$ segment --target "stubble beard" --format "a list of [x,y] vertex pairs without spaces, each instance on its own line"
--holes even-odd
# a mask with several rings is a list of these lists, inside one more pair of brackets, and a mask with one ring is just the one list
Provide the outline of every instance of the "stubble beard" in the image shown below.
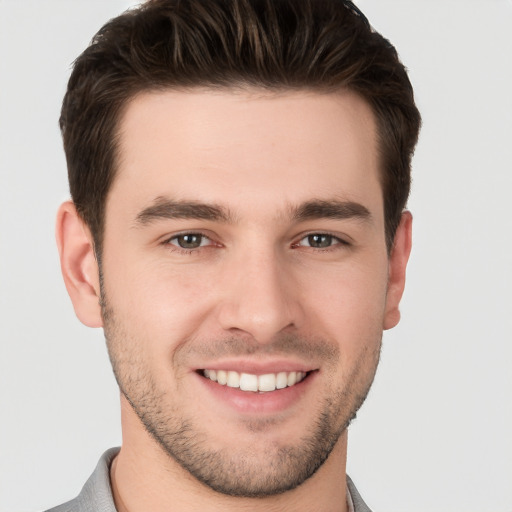
[[[170,458],[209,488],[224,495],[252,498],[260,498],[280,494],[298,487],[313,475],[327,459],[367,396],[374,377],[380,354],[380,339],[377,348],[369,349],[361,356],[350,375],[327,396],[322,397],[315,421],[296,445],[274,445],[263,453],[261,449],[236,446],[215,449],[200,423],[200,412],[194,417],[184,417],[183,412],[173,405],[168,392],[160,390],[142,357],[134,348],[143,346],[142,340],[134,340],[120,325],[113,310],[103,296],[102,303],[105,336],[114,374],[121,391],[147,431]],[[271,427],[268,420],[250,420],[245,423],[245,428],[264,437],[267,427]]]

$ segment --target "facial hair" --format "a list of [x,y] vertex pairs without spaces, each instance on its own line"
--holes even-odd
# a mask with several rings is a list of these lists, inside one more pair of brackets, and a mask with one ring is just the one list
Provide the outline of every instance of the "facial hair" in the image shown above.
[[[298,442],[274,444],[264,453],[256,446],[232,446],[227,439],[224,447],[214,446],[201,420],[201,414],[186,414],[173,399],[173,395],[165,386],[159,385],[150,369],[142,347],[150,346],[151,340],[136,340],[126,331],[104,294],[101,300],[106,342],[115,377],[123,394],[147,431],[170,458],[212,490],[229,496],[260,498],[279,494],[298,487],[314,474],[326,460],[368,394],[378,364],[381,343],[370,340],[351,370],[341,382],[335,374],[339,369],[340,351],[338,345],[331,342],[290,335],[278,337],[273,343],[261,346],[241,337],[183,344],[173,357],[175,366],[184,367],[198,355],[213,357],[250,355],[256,357],[269,354],[296,354],[307,360],[323,361],[322,369],[332,385],[323,397],[319,397],[318,406],[312,413],[316,416]],[[267,429],[273,428],[272,420],[253,418],[242,421],[242,426],[254,435],[265,437]]]

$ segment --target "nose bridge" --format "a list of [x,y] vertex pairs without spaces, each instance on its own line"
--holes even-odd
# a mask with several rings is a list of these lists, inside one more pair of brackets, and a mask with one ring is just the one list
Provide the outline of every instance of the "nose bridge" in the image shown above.
[[257,249],[243,251],[233,256],[226,266],[223,282],[224,288],[223,296],[219,304],[219,320],[223,329],[244,331],[261,344],[271,341],[277,333],[297,323],[298,308],[292,296],[293,281],[290,271],[283,259],[273,247],[259,245]]

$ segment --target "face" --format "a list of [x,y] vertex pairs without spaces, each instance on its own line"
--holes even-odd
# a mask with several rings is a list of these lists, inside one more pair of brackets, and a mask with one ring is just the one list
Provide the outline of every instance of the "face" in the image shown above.
[[389,262],[385,242],[382,192],[379,182],[375,122],[366,103],[351,93],[324,95],[303,92],[272,94],[251,90],[243,92],[161,92],[138,95],[128,106],[121,122],[118,171],[107,201],[102,266],[102,316],[110,356],[121,391],[144,426],[171,459],[203,483],[222,493],[241,496],[272,495],[300,485],[323,465],[366,396],[376,371],[383,328],[388,327],[388,313],[397,306],[389,294]]

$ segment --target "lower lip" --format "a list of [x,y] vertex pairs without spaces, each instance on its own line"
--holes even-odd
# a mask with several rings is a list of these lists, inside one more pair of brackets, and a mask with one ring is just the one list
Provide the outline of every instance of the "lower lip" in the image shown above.
[[292,386],[269,392],[259,392],[243,391],[238,388],[233,388],[226,385],[221,385],[199,374],[195,374],[205,388],[218,400],[240,413],[267,414],[281,412],[297,404],[310,386],[315,378],[317,372],[311,372],[300,382]]

